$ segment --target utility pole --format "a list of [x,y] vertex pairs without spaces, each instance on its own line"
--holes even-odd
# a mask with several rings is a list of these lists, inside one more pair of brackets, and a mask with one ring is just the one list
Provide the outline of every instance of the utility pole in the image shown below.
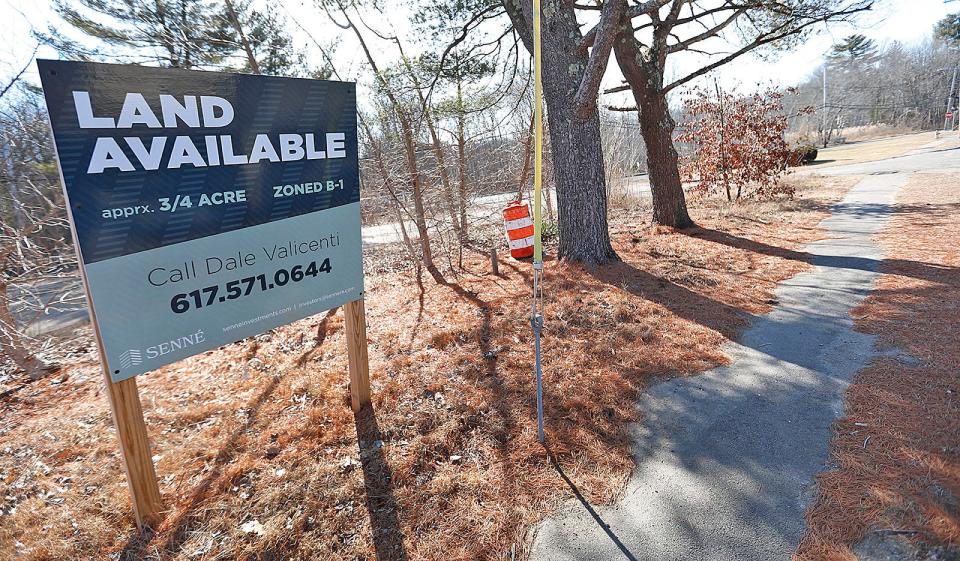
[[960,68],[960,62],[954,68],[950,87],[948,90],[944,120],[944,131],[951,131],[953,127],[954,115],[952,111],[953,107],[953,95],[957,80],[958,68]]
[[827,128],[827,63],[825,59],[823,64],[822,81],[823,85],[822,92],[822,121],[821,128],[823,147],[826,148],[828,143]]
[[[948,95],[947,104],[947,111],[949,112],[951,108],[951,100],[955,84],[957,77],[958,69],[960,69],[960,58],[958,58],[958,62],[954,70],[953,77]],[[956,115],[960,110],[960,87],[957,88],[958,106],[954,111],[950,121],[948,130],[952,130],[954,123],[960,120],[960,115]],[[944,5],[957,0],[943,0]],[[955,45],[958,49],[958,53],[960,53],[960,45]],[[960,127],[958,127],[958,138],[960,138]],[[945,115],[945,128],[947,125],[947,120]]]

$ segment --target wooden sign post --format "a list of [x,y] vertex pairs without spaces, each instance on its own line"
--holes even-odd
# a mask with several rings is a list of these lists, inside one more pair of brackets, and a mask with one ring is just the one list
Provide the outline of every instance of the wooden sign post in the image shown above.
[[112,382],[108,373],[105,372],[105,381],[130,492],[138,529],[142,531],[148,527],[153,527],[163,519],[164,507],[161,498],[135,378],[131,378],[118,382]]
[[347,340],[350,380],[351,402],[353,411],[357,412],[370,403],[371,395],[368,358],[364,299],[360,299],[349,303],[344,306],[345,322],[345,331]]
[[[158,524],[164,518],[164,507],[161,497],[135,377],[113,383],[105,363],[103,363],[104,378],[134,511],[137,526],[140,531]],[[356,413],[371,402],[371,395],[364,299],[344,304],[345,328],[349,365],[351,404]],[[102,345],[98,331],[96,335],[98,346]]]
[[[138,530],[142,531],[157,524],[163,519],[164,509],[154,466],[141,403],[135,378],[130,378],[117,382],[113,381],[107,363],[104,359],[103,342],[94,308],[88,305],[88,310],[100,356],[105,385],[120,449]],[[80,267],[80,272],[87,302],[92,301],[84,269]],[[67,209],[73,237],[77,239],[72,213]],[[78,262],[83,262],[79,246],[75,246]]]

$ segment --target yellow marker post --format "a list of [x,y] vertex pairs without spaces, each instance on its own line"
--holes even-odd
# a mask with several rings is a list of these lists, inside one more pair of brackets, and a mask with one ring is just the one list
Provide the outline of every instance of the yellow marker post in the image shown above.
[[542,176],[542,146],[543,138],[542,129],[541,40],[541,0],[533,0],[534,90],[535,94],[534,117],[535,142],[534,165],[534,223],[533,294],[531,312],[531,324],[534,332],[538,438],[539,442],[544,443],[545,439],[544,431],[540,336],[543,324],[542,303],[542,278],[543,270],[542,251],[541,198]]
[[543,142],[542,123],[542,101],[541,42],[541,0],[534,0],[533,32],[534,54],[534,88],[535,96],[534,117],[535,143],[534,166],[534,264],[542,263],[541,220],[542,157]]

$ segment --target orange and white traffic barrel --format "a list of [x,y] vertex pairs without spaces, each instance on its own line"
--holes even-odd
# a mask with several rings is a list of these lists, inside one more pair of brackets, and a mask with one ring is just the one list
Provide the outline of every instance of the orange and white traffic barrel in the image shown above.
[[516,259],[529,258],[534,255],[534,225],[528,205],[517,200],[512,202],[503,210],[504,224],[508,243],[512,257]]

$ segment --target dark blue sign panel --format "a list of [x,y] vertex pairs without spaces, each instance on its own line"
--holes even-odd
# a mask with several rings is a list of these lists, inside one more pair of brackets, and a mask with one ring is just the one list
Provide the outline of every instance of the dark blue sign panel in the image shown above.
[[359,208],[359,181],[355,85],[351,83],[90,63],[40,60],[39,67],[75,236],[107,362],[115,381],[360,298],[363,290]]

